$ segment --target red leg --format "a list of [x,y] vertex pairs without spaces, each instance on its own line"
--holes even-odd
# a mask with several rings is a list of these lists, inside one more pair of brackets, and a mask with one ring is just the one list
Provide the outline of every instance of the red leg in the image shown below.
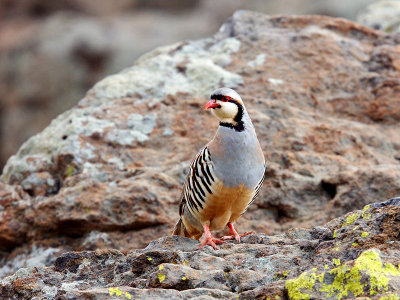
[[228,223],[227,225],[229,229],[229,233],[230,235],[222,237],[222,240],[229,240],[234,239],[238,242],[240,243],[240,238],[254,233],[253,231],[244,233],[245,234],[238,234],[234,227],[232,223]]
[[225,243],[224,241],[214,238],[211,233],[208,225],[204,225],[205,238],[203,242],[196,250],[197,250],[207,245],[208,245],[212,246],[216,251],[218,248],[216,244],[221,244]]

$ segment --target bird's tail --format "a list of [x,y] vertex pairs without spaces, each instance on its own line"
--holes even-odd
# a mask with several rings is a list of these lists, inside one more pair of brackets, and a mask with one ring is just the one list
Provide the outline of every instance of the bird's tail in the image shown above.
[[176,224],[173,231],[173,235],[184,236],[184,237],[188,237],[188,234],[185,226],[182,221],[182,218],[180,218]]

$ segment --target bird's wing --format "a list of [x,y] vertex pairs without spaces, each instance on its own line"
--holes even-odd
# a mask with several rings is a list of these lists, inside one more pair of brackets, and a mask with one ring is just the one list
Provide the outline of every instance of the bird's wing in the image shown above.
[[265,177],[265,172],[262,177],[254,189],[253,195],[251,200],[242,214],[244,214],[244,212],[246,212],[249,207],[254,201],[258,195],[260,190],[261,190]]
[[213,166],[210,153],[207,146],[200,151],[192,162],[184,184],[179,211],[181,217],[183,214],[186,206],[193,215],[198,214],[204,208],[207,197],[213,193],[212,186],[216,179],[216,177],[213,171]]

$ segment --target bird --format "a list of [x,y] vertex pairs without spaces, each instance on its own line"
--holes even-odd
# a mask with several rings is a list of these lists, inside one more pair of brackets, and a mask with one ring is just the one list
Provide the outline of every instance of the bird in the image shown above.
[[[198,249],[208,245],[218,250],[217,244],[223,244],[227,240],[235,240],[240,244],[240,238],[254,232],[248,232],[240,235],[235,229],[234,224],[253,202],[257,196],[263,184],[265,171],[265,159],[252,122],[241,97],[235,90],[225,87],[216,89],[211,95],[210,99],[204,108],[212,113],[220,122],[214,138],[202,148],[192,161],[182,189],[179,208],[179,219],[174,228],[173,235],[183,236],[199,240],[204,233],[205,237]],[[221,231],[227,227],[229,231],[228,235],[218,239],[212,235],[212,231]]]

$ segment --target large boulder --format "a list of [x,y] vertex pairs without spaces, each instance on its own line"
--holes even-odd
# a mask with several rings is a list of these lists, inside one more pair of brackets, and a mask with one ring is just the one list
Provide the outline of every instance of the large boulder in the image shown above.
[[[53,118],[76,104],[90,87],[106,75],[112,74],[132,64],[137,57],[159,45],[169,44],[189,38],[194,39],[209,36],[237,9],[250,9],[271,14],[281,13],[294,14],[321,14],[354,19],[357,12],[373,0],[327,0],[254,1],[232,0],[168,0],[113,0],[66,0],[52,1],[30,0],[9,1],[3,0],[0,4],[0,171],[7,160],[28,138],[44,129]],[[381,14],[371,20],[384,18],[385,25],[389,19]]]
[[[213,135],[218,122],[201,108],[212,90],[223,85],[235,88],[242,96],[256,128],[267,161],[266,180],[259,198],[238,223],[240,230],[252,230],[269,235],[281,233],[293,227],[311,227],[324,224],[331,219],[379,200],[390,198],[400,194],[400,150],[398,127],[400,116],[400,52],[397,38],[345,20],[319,16],[267,16],[259,13],[239,11],[212,37],[196,41],[187,41],[156,49],[138,59],[134,65],[97,83],[75,107],[59,116],[42,132],[28,140],[7,163],[0,180],[0,246],[2,254],[0,274],[7,275],[20,268],[52,264],[57,256],[65,252],[112,248],[124,252],[143,247],[153,240],[169,234],[178,214],[179,195],[190,161],[197,152]],[[145,288],[143,281],[136,281],[137,288]],[[256,284],[249,279],[249,287]]]

